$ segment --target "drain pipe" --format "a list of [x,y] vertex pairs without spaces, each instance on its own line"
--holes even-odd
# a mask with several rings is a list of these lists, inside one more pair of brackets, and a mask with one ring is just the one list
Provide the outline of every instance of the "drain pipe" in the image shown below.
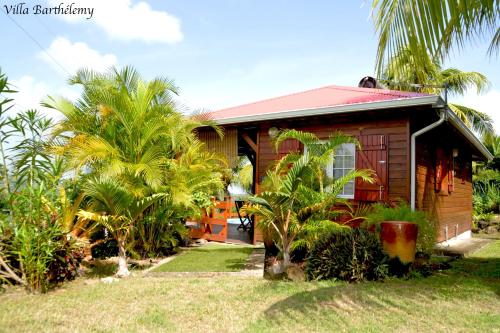
[[416,204],[416,138],[422,134],[423,134],[442,124],[446,119],[446,109],[442,109],[440,113],[440,119],[437,121],[423,128],[416,132],[411,135],[411,190],[410,188],[411,196],[410,204],[411,206],[411,210],[414,211]]

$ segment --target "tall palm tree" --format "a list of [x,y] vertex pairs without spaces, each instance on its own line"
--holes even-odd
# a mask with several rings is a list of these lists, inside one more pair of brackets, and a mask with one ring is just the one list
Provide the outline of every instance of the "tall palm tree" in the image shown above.
[[379,35],[379,41],[377,53],[377,73],[382,73],[386,61],[390,59],[407,46],[414,56],[416,65],[420,68],[424,67],[428,51],[434,57],[442,60],[453,47],[461,48],[466,41],[476,41],[483,37],[491,38],[489,53],[497,52],[500,45],[500,2],[496,0],[373,0],[372,7],[376,29]]
[[[355,170],[337,179],[327,179],[325,172],[325,166],[329,162],[334,151],[343,143],[355,142],[354,138],[338,133],[334,134],[325,142],[320,141],[314,134],[292,130],[288,130],[280,133],[276,140],[276,146],[288,139],[295,139],[300,141],[308,148],[308,152],[302,155],[291,153],[284,156],[275,167],[267,172],[265,183],[265,191],[254,197],[249,198],[251,205],[244,208],[245,212],[259,217],[258,227],[269,237],[273,238],[283,257],[282,266],[285,272],[290,264],[290,252],[293,244],[299,234],[306,228],[312,226],[320,227],[326,224],[342,228],[342,226],[334,224],[330,220],[339,214],[339,210],[331,210],[336,204],[343,203],[347,204],[346,200],[338,197],[344,186],[355,178],[360,177],[365,181],[372,182],[371,171],[367,170]],[[321,184],[329,184],[324,189]]]
[[[435,94],[440,94],[443,88],[439,88],[444,86],[448,93],[452,95],[463,95],[469,88],[475,88],[478,93],[482,93],[489,85],[489,81],[483,74],[476,72],[465,72],[455,68],[442,68],[440,59],[436,57],[432,57],[429,53],[425,53],[423,66],[417,66],[415,55],[408,46],[396,54],[390,61],[384,69],[382,77],[384,83],[395,89],[406,91],[414,91]],[[449,108],[458,115],[465,124],[483,136],[486,136],[494,133],[492,120],[489,115],[465,106],[449,103]]]

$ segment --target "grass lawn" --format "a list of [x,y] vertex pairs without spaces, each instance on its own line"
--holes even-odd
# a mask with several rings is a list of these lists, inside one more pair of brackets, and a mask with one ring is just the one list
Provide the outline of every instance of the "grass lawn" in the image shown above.
[[0,296],[0,331],[11,332],[42,331],[69,332],[171,332],[175,331],[188,332],[196,331],[211,332],[330,332],[334,331],[355,332],[500,332],[500,240],[495,242],[472,257],[454,262],[452,269],[435,273],[433,277],[408,280],[389,279],[384,282],[374,282],[351,284],[331,281],[303,283],[273,282],[257,278],[241,276],[194,277],[154,276],[144,278],[136,277],[110,284],[80,280],[70,283],[45,295],[27,295],[22,292],[9,291]]
[[249,246],[225,244],[216,244],[210,243],[200,248],[193,248],[182,253],[172,261],[166,263],[155,269],[155,272],[225,272],[240,271],[244,266],[249,256],[252,252],[253,248]]

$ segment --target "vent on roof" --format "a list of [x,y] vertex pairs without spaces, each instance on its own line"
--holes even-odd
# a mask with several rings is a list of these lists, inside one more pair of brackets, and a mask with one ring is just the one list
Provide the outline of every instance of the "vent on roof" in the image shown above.
[[377,88],[379,87],[378,83],[376,79],[370,76],[366,76],[362,78],[358,84],[358,87],[363,88]]

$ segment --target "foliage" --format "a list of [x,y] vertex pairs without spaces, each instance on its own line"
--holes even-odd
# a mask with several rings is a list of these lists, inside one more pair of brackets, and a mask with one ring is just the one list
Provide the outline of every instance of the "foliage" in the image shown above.
[[[82,190],[85,196],[85,209],[80,210],[76,223],[83,223],[86,230],[94,226],[94,222],[107,229],[117,242],[121,266],[119,273],[127,274],[126,265],[126,247],[135,255],[151,255],[155,250],[166,251],[183,238],[178,222],[199,212],[200,199],[223,188],[222,176],[225,166],[225,162],[204,149],[204,145],[196,137],[195,128],[206,125],[213,126],[212,122],[184,116],[177,111],[172,96],[177,94],[177,88],[169,79],[157,78],[150,81],[144,81],[133,68],[127,67],[119,71],[114,68],[105,74],[81,69],[69,82],[82,87],[83,92],[80,99],[74,103],[64,98],[50,97],[44,102],[45,106],[58,110],[64,118],[55,126],[54,135],[64,136],[53,148],[54,152],[67,160],[70,168],[78,175],[82,174]],[[222,135],[221,130],[214,125],[215,130]],[[166,212],[173,213],[159,217]]]
[[[17,282],[25,285],[27,289],[33,292],[38,291],[44,292],[48,290],[50,280],[59,281],[68,278],[73,278],[76,267],[72,265],[73,269],[68,268],[67,256],[71,251],[73,244],[66,242],[54,205],[51,201],[51,191],[46,190],[42,183],[40,187],[35,189],[27,187],[14,195],[12,210],[15,222],[1,221],[0,231],[3,236],[0,240],[0,255],[4,257],[17,277],[6,274],[9,270],[0,271],[0,275],[4,275],[8,280]],[[54,267],[55,265],[59,266],[58,272],[49,272],[50,267]],[[57,262],[63,260],[58,264]]]
[[233,172],[232,183],[238,185],[246,191],[246,193],[252,193],[253,177],[253,167],[251,163],[246,156],[240,156],[239,159],[238,165],[233,168]]
[[[440,94],[443,86],[449,94],[463,95],[471,88],[475,88],[478,93],[484,92],[489,87],[489,82],[483,74],[476,72],[465,72],[455,68],[442,68],[440,59],[430,55],[422,50],[422,54],[427,56],[422,59],[426,62],[421,66],[417,66],[415,54],[411,52],[410,48],[406,47],[398,52],[395,56],[391,58],[384,70],[383,75],[383,82],[388,85],[393,89],[408,91],[414,91],[433,94]],[[493,121],[489,115],[465,106],[450,103],[448,106],[469,127],[486,137],[493,134]]]
[[290,252],[294,243],[301,232],[314,233],[314,229],[321,231],[326,223],[331,223],[332,227],[337,229],[348,228],[330,221],[346,211],[332,208],[341,203],[347,204],[347,201],[338,197],[345,184],[359,176],[366,181],[372,181],[371,172],[364,170],[353,171],[338,179],[329,179],[325,171],[325,166],[329,162],[334,151],[339,145],[349,142],[356,142],[354,138],[338,133],[333,134],[324,144],[314,134],[292,130],[280,132],[276,140],[276,146],[288,139],[298,140],[308,148],[307,153],[302,155],[290,153],[285,156],[277,163],[275,167],[267,172],[265,183],[265,191],[254,197],[249,198],[251,205],[243,210],[248,214],[253,214],[259,216],[259,221],[257,225],[269,239],[273,239],[283,256],[283,265],[286,270],[290,263]]
[[88,199],[88,209],[80,210],[78,214],[80,218],[97,222],[106,228],[117,242],[119,251],[120,263],[118,274],[124,276],[130,275],[126,264],[126,244],[133,226],[141,217],[146,210],[165,196],[162,194],[154,194],[150,196],[142,198],[135,198],[126,187],[114,178],[110,178],[105,176],[101,176],[90,180],[83,185],[83,192]]
[[371,212],[367,215],[367,219],[363,226],[368,228],[373,225],[379,227],[381,222],[388,221],[404,221],[416,223],[418,226],[417,252],[431,253],[436,241],[436,228],[435,221],[425,212],[417,210],[413,211],[411,209],[407,204],[400,204],[395,207],[386,206],[381,204],[374,204]]
[[171,255],[177,247],[186,243],[189,237],[189,231],[183,223],[166,219],[159,219],[155,217],[146,217],[143,222],[138,224],[131,232],[131,241],[128,245],[127,250],[134,257],[142,258],[143,257],[148,257],[153,258],[161,256]]
[[305,271],[309,280],[336,279],[352,282],[366,280],[377,280],[384,279],[387,274],[386,258],[383,252],[378,238],[376,234],[360,228],[353,228],[338,232],[330,232],[325,234],[315,242],[306,261]]
[[500,213],[500,189],[497,182],[483,184],[485,183],[475,183],[473,199],[475,213],[479,214],[486,213]]
[[[415,0],[406,1],[398,0],[373,0],[372,7],[376,30],[379,35],[379,40],[377,54],[377,72],[381,73],[386,59],[390,59],[406,47],[414,57],[416,66],[424,69],[428,52],[436,59],[443,60],[453,47],[461,48],[467,40],[476,41],[484,37],[492,36],[489,52],[497,51],[500,44],[500,30],[498,23],[500,16],[500,2],[493,0],[453,1],[455,0],[437,1]],[[425,77],[419,77],[418,81],[422,81]]]

